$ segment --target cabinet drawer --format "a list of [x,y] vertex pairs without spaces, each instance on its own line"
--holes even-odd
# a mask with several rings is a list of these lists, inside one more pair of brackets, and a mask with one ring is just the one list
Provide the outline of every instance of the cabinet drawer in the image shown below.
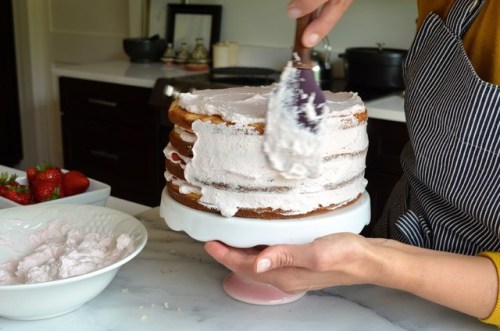
[[372,170],[390,174],[399,175],[402,173],[400,162],[400,154],[404,146],[409,140],[406,124],[404,123],[389,121],[374,119],[369,119],[367,128],[369,139],[369,147],[367,157],[367,168]]
[[370,196],[371,220],[371,224],[364,229],[364,235],[369,234],[374,223],[376,223],[382,215],[386,202],[394,186],[400,178],[400,176],[379,172],[373,171],[368,168],[365,174],[365,178],[368,180],[368,184],[366,188]]
[[[118,191],[126,191],[134,194],[158,197],[164,184],[160,177],[163,172],[159,173],[160,166],[163,162],[163,158],[159,151],[159,140],[156,134],[150,130],[142,130],[134,128],[126,128],[119,126],[68,117],[63,117],[64,166],[68,168],[80,169],[91,177],[111,185],[113,195]],[[93,128],[90,135],[89,128]]]
[[102,121],[106,121],[136,127],[144,127],[153,125],[158,123],[159,119],[159,114],[150,107],[147,107],[149,98],[153,89],[86,80],[64,77],[59,78],[60,87],[61,109],[64,115],[77,116]]

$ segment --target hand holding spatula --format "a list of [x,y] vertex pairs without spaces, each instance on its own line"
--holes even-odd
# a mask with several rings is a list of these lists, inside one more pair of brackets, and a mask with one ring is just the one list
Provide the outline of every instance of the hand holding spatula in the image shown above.
[[[322,115],[325,101],[325,98],[321,89],[315,79],[312,69],[312,48],[302,46],[301,38],[305,29],[316,15],[316,11],[309,14],[297,19],[294,49],[292,56],[292,66],[298,69],[299,76],[295,103],[299,108],[298,118],[300,123],[314,132],[317,130],[317,117]],[[311,101],[314,108],[314,114],[308,114],[309,109],[302,107]]]
[[322,163],[321,146],[323,142],[321,138],[322,119],[325,114],[325,98],[314,77],[311,58],[312,49],[302,45],[301,37],[306,27],[317,14],[314,12],[297,19],[295,41],[292,60],[284,70],[281,76],[279,84],[272,94],[268,106],[264,144],[264,150],[272,167],[281,172],[285,178],[313,178],[319,176],[322,172]]

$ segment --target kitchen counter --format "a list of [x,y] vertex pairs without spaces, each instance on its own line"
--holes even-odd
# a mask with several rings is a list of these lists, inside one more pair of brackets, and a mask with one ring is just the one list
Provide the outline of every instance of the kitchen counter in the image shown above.
[[151,208],[135,216],[144,223],[148,230],[149,239],[145,249],[133,260],[121,268],[112,283],[98,296],[77,310],[59,317],[37,321],[14,321],[0,318],[0,331],[23,331],[27,330],[48,331],[88,331],[111,330],[123,331],[150,330],[219,330],[369,330],[373,331],[410,330],[496,330],[496,328],[481,323],[474,318],[450,310],[403,292],[368,285],[330,288],[320,291],[311,291],[294,303],[272,306],[259,306],[239,302],[227,296],[221,287],[223,278],[228,274],[227,270],[206,254],[201,243],[193,240],[183,233],[169,230],[159,215],[159,208]]
[[65,64],[57,63],[53,65],[52,71],[55,76],[61,76],[91,80],[103,82],[150,88],[153,88],[157,78],[175,78],[192,75],[200,74],[200,71],[189,71],[178,65],[166,65],[162,63],[147,63],[143,64],[124,61],[107,62],[84,64]]
[[404,110],[404,95],[401,93],[397,93],[365,102],[365,105],[367,109],[369,118],[374,118],[384,120],[399,122],[406,122]]

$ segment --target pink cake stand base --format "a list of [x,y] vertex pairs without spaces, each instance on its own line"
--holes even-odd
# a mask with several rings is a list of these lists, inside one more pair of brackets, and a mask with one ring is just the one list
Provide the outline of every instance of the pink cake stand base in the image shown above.
[[[160,208],[160,215],[171,229],[175,231],[185,231],[191,238],[201,241],[208,241],[217,240],[233,247],[245,248],[283,244],[303,244],[308,243],[319,237],[334,233],[348,232],[359,233],[370,220],[370,199],[366,190],[356,202],[350,205],[325,214],[306,218],[288,219],[284,221],[273,221],[232,217],[228,218],[217,214],[196,210],[183,205],[172,199],[164,188]],[[306,293],[294,294],[288,294],[269,284],[259,283],[242,277],[234,273],[230,273],[223,281],[223,288],[230,297],[243,302],[260,305],[272,305],[288,303],[299,299]]]
[[305,292],[297,294],[291,294],[284,292],[272,285],[251,280],[243,277],[231,271],[223,280],[223,289],[229,296],[239,301],[251,304],[260,305],[273,305],[284,304],[296,301],[305,295]]

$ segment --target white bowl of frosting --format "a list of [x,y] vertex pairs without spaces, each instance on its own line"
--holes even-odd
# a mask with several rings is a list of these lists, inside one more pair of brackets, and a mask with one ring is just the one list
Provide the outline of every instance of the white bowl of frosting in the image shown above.
[[73,311],[98,295],[110,284],[120,267],[135,257],[145,246],[147,239],[146,229],[137,219],[125,213],[101,206],[66,204],[62,205],[37,205],[0,210],[0,317],[21,320],[34,320],[54,317]]

